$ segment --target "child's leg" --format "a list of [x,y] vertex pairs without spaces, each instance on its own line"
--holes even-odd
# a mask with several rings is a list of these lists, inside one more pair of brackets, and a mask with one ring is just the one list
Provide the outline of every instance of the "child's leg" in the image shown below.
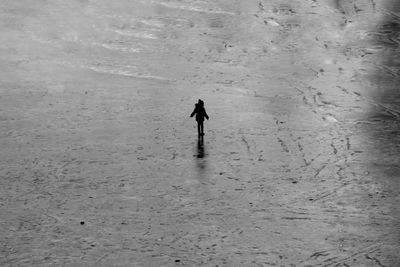
[[201,131],[200,126],[201,128],[201,122],[199,121],[198,120],[197,125],[198,135],[200,136],[201,135]]
[[200,129],[201,135],[204,135],[204,127],[203,120],[200,125]]

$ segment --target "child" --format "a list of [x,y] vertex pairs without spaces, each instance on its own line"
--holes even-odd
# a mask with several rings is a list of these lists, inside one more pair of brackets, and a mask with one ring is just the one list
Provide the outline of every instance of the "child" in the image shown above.
[[204,117],[208,120],[209,120],[209,116],[208,116],[204,107],[204,102],[200,99],[199,99],[197,104],[195,104],[195,108],[193,112],[191,113],[190,117],[193,117],[196,113],[196,119],[198,127],[198,133],[199,137],[202,136],[204,136],[204,129],[203,127]]

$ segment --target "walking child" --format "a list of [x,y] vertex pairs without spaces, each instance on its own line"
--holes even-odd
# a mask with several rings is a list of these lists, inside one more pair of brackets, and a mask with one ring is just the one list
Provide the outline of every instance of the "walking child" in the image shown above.
[[195,108],[193,112],[191,113],[190,117],[192,117],[196,114],[197,127],[198,131],[198,136],[204,136],[204,128],[203,124],[204,120],[205,117],[208,121],[209,120],[209,116],[208,116],[204,107],[204,102],[200,99],[199,98],[198,103],[195,104]]

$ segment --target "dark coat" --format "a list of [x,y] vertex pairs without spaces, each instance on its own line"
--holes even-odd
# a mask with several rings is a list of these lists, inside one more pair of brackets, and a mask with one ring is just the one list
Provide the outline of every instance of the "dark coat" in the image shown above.
[[196,113],[196,121],[199,122],[203,122],[205,117],[208,121],[209,118],[204,107],[197,104],[195,104],[195,108],[193,112],[191,113],[190,117],[193,117]]

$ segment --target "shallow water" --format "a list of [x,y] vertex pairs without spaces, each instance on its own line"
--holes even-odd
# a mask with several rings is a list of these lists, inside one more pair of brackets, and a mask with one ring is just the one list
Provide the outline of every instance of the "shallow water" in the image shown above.
[[[399,137],[400,95],[398,90],[399,6],[396,1],[161,1],[34,1],[1,1],[0,84],[0,146],[3,153],[0,159],[1,264],[7,266],[61,265],[74,266],[177,266],[270,266],[397,266],[399,262]],[[203,99],[211,120],[206,121],[204,143],[198,143],[195,121],[189,116],[199,98]]]

